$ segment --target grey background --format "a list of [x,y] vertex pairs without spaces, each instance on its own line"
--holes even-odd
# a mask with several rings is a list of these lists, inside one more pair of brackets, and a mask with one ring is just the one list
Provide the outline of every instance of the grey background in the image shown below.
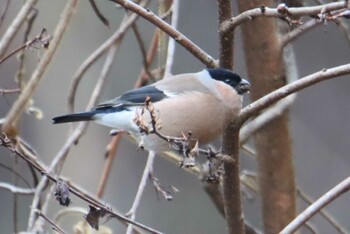
[[[299,188],[314,198],[319,197],[349,175],[349,114],[349,75],[321,83],[300,92],[296,101],[291,107],[290,118],[296,173],[296,180]],[[125,12],[108,1],[98,1],[98,5],[111,24],[111,29],[104,27],[94,14],[87,1],[79,1],[76,14],[34,98],[35,106],[40,108],[44,113],[43,120],[36,120],[33,116],[25,115],[21,124],[20,133],[37,151],[43,161],[48,165],[65,141],[68,131],[68,125],[53,126],[50,118],[66,113],[66,100],[71,77],[84,59],[91,53],[117,29]],[[225,233],[225,222],[202,189],[200,181],[166,160],[158,157],[155,163],[155,173],[164,185],[175,185],[180,191],[174,194],[174,200],[170,202],[157,198],[152,186],[148,184],[136,217],[138,221],[166,233]],[[322,69],[347,63],[350,59],[349,44],[334,24],[330,22],[325,26],[321,26],[302,36],[293,44],[301,77]],[[108,128],[92,124],[77,146],[73,147],[64,166],[63,175],[92,193],[96,192],[104,161],[105,148],[110,139]],[[146,160],[147,153],[136,151],[136,146],[126,140],[122,140],[113,167],[104,199],[125,214],[130,208],[137,190]],[[218,58],[216,1],[181,1],[178,29],[211,55]],[[100,101],[112,98],[131,88],[136,80],[143,63],[141,55],[134,36],[130,31],[123,42],[107,81]],[[44,26],[52,34],[66,1],[51,1],[38,2],[39,14],[31,34],[33,38]],[[89,69],[79,87],[76,99],[76,111],[84,110],[104,60],[102,58]],[[194,72],[202,69],[203,65],[184,49],[177,45],[173,73]],[[0,229],[2,233],[12,233],[12,194],[0,189]],[[345,194],[326,208],[339,222],[350,230],[349,218],[350,194]],[[16,85],[13,80],[18,64],[14,56],[1,66],[0,88],[10,88]],[[244,202],[245,218],[256,227],[261,228],[262,223],[260,215],[259,198]],[[235,49],[235,71],[246,77],[240,33],[237,29]],[[19,200],[19,231],[26,228],[31,197],[21,196]],[[20,7],[23,1],[12,1],[4,24],[0,29],[0,37]],[[138,24],[143,34],[144,41],[149,45],[154,27],[143,19],[139,19]],[[16,96],[8,95],[0,98],[0,116],[4,118]],[[27,79],[38,61],[37,51],[27,51]],[[322,218],[317,217],[311,220],[319,229],[321,233],[335,232]],[[83,218],[78,215],[69,215],[63,219],[64,227],[67,232],[72,232],[71,226]],[[0,148],[0,164],[12,166],[14,159],[6,150]],[[242,153],[242,169],[256,170],[256,162]],[[125,228],[113,219],[105,224],[110,227],[117,233],[124,232]],[[13,176],[6,170],[0,167],[0,181],[13,182]],[[20,160],[18,170],[26,177],[30,176],[25,164]],[[50,217],[60,208],[53,200],[50,206]],[[17,36],[13,42],[10,51],[20,45],[22,36]],[[74,196],[72,206],[88,206]],[[300,201],[299,210],[305,209],[305,204]],[[156,12],[156,5],[154,1],[150,8]],[[0,0],[0,6],[4,1]]]

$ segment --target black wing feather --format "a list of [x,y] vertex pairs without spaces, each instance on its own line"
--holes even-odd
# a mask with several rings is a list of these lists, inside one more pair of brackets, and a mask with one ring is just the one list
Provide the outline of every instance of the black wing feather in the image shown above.
[[111,107],[115,107],[118,106],[126,108],[128,106],[139,105],[144,103],[147,97],[150,97],[152,102],[156,102],[161,100],[167,97],[165,93],[154,86],[145,86],[143,87],[131,90],[126,92],[120,96],[112,100],[100,104],[95,108],[98,109]]

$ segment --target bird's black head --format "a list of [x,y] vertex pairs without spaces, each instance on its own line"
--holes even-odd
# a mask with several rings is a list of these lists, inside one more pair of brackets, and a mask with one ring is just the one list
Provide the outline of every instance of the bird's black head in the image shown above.
[[207,70],[212,78],[216,80],[221,81],[231,86],[236,90],[239,95],[243,94],[249,91],[250,89],[250,83],[247,81],[243,79],[237,74],[233,72],[230,70],[222,68],[208,68]]

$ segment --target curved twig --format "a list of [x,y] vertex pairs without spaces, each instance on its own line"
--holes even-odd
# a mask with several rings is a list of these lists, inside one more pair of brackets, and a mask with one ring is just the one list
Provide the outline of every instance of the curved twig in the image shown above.
[[217,62],[208,54],[200,48],[194,43],[184,35],[172,27],[166,22],[156,15],[151,11],[140,6],[128,0],[110,0],[118,4],[131,11],[136,13],[147,20],[166,33],[185,48],[203,63],[209,67],[214,67],[218,66]]
[[[70,85],[67,103],[68,113],[74,112],[74,106],[76,91],[79,84],[84,74],[91,65],[99,58],[114,44],[121,40],[127,31],[139,16],[136,14],[131,14],[125,18],[116,32],[105,42],[86,59],[78,69],[74,75]],[[142,5],[146,5],[150,0],[145,0]]]
[[[225,32],[233,29],[244,22],[248,21],[255,17],[277,17],[277,18],[286,16],[283,12],[277,8],[271,8],[263,6],[261,7],[252,9],[244,12],[233,18],[222,23],[220,30]],[[331,3],[315,6],[299,7],[283,8],[288,12],[284,12],[292,16],[315,15],[322,13],[326,13],[332,11],[341,9],[346,8],[346,1],[341,2],[337,2]]]
[[23,23],[34,5],[36,4],[37,0],[27,0],[21,9],[12,22],[12,23],[8,28],[2,37],[0,41],[0,58],[4,58],[3,57],[9,45],[18,31],[20,27]]
[[350,64],[343,65],[327,69],[322,69],[321,71],[314,73],[282,87],[268,94],[254,102],[249,105],[242,110],[239,116],[239,124],[243,124],[247,119],[255,115],[262,110],[270,106],[276,102],[289,95],[322,81],[341,76],[342,75],[350,74]]
[[279,233],[284,234],[294,233],[298,228],[299,228],[313,216],[319,212],[324,207],[344,193],[350,190],[350,177],[348,177],[340,183],[326,193],[322,196],[305,210],[300,214],[290,223]]

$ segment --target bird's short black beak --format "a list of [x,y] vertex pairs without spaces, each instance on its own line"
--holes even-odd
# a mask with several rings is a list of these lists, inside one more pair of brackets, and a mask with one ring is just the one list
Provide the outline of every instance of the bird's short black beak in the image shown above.
[[237,85],[236,89],[238,93],[239,94],[241,95],[245,93],[250,91],[250,87],[251,87],[250,83],[246,80],[242,79],[242,81]]

